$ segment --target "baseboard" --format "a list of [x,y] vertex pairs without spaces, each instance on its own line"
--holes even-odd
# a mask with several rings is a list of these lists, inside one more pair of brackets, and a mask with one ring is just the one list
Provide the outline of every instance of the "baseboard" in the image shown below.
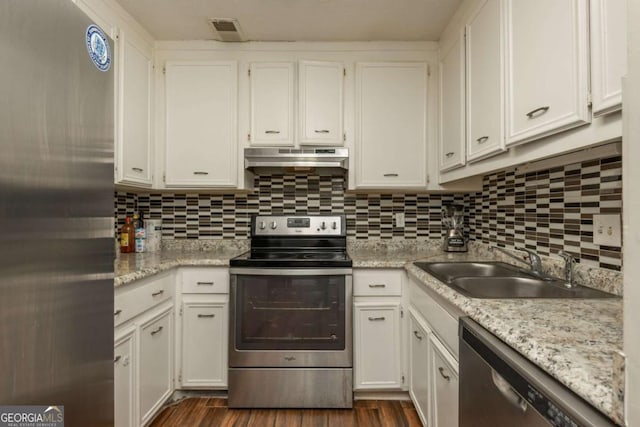
[[407,400],[405,401],[411,400],[408,391],[355,391],[354,394],[354,401],[357,400]]

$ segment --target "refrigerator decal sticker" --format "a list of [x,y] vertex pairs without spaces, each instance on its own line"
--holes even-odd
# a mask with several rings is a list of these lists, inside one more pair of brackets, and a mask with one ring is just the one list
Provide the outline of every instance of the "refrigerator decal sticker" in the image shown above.
[[101,71],[105,72],[110,69],[111,61],[111,55],[108,41],[104,32],[96,25],[92,24],[87,28],[86,35],[86,44],[89,55],[96,67]]

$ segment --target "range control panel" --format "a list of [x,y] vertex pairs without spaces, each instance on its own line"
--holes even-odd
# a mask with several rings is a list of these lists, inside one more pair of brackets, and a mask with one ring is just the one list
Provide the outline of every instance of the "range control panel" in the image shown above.
[[338,216],[257,216],[252,224],[252,234],[256,236],[342,236],[346,235],[345,231],[344,216],[336,215]]

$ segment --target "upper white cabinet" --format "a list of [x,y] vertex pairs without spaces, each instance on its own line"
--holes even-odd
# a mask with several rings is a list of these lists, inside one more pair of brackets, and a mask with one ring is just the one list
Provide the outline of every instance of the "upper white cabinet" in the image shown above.
[[503,0],[485,0],[467,23],[466,28],[466,81],[467,109],[466,120],[467,160],[472,161],[505,151],[504,126],[504,118],[503,39],[503,27],[502,10]]
[[251,145],[283,146],[294,145],[294,114],[295,64],[291,62],[260,62],[251,64],[250,71],[251,117],[251,129],[250,137]]
[[447,171],[464,165],[466,160],[465,153],[465,55],[464,34],[462,30],[448,48],[440,51],[440,61],[439,65],[440,77],[440,108],[439,165],[441,171]]
[[233,61],[180,61],[166,63],[165,101],[166,115],[165,185],[169,187],[236,187],[237,180],[237,63]]
[[427,184],[427,66],[425,62],[383,62],[379,63],[356,63],[356,97],[355,102],[356,124],[355,152],[356,162],[356,188],[425,188]]
[[590,5],[591,43],[591,63],[593,115],[599,116],[620,110],[622,105],[621,88],[621,79],[626,73],[626,59],[627,55],[626,48],[626,0],[591,0]]
[[299,112],[300,130],[299,143],[307,145],[343,145],[343,103],[344,67],[342,63],[337,62],[299,61]]
[[116,179],[117,183],[149,187],[152,183],[152,115],[152,80],[153,70],[151,49],[128,32],[120,31],[117,42],[119,63],[118,70],[118,86],[116,148]]
[[526,142],[591,122],[588,105],[588,60],[588,0],[544,0],[532,1],[506,0],[506,81],[507,145]]

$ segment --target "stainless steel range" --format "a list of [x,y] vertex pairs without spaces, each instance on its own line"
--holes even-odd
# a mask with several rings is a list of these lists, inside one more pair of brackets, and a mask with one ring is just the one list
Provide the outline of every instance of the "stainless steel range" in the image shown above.
[[229,387],[228,406],[235,408],[262,407],[352,408],[352,263],[346,251],[346,224],[343,216],[258,216],[251,219],[251,250],[231,260],[229,371]]

